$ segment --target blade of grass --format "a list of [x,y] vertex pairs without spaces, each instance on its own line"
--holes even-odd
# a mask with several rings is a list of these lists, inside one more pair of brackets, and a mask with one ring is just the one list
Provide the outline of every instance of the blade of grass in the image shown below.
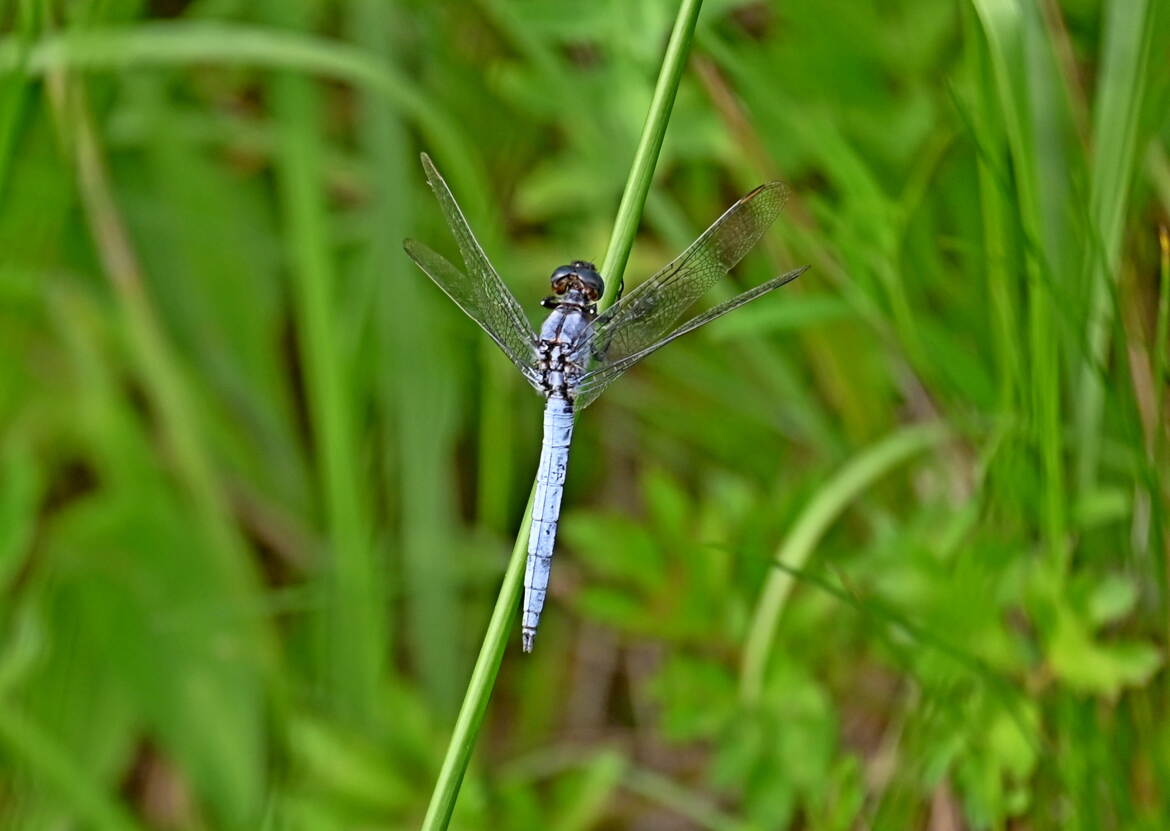
[[501,661],[515,622],[515,612],[519,599],[526,562],[528,535],[535,489],[533,489],[521,521],[521,530],[516,539],[502,583],[452,734],[421,829],[427,831],[447,828],[478,733],[483,721]]
[[[370,210],[377,232],[372,234],[358,270],[361,280],[367,284],[360,293],[364,308],[377,308],[376,327],[379,354],[394,356],[398,325],[415,320],[414,296],[406,282],[394,292],[400,281],[386,276],[399,270],[401,258],[396,240],[405,235],[408,209],[403,201],[393,198],[394,189],[406,174],[406,137],[398,115],[367,89],[358,90],[357,128],[360,151],[370,159],[372,193]],[[373,53],[392,54],[387,33],[391,31],[391,9],[375,0],[356,0],[349,4],[347,26],[350,37]],[[397,380],[402,374],[395,372],[382,372],[376,383],[384,414],[401,408],[403,399]],[[387,476],[397,463],[402,476],[401,495],[404,500],[409,490],[407,483],[420,484],[424,479],[405,468],[405,461],[394,459],[401,454],[388,446],[384,454]],[[393,654],[389,615],[381,612],[378,616],[382,654]],[[436,518],[404,506],[402,512],[404,526],[417,521],[432,523]],[[394,590],[385,579],[380,579],[378,608]],[[384,562],[378,562],[379,574],[388,577],[393,573]],[[405,526],[402,539],[409,540],[411,533]],[[355,342],[349,350],[361,347]]]
[[671,35],[645,123],[619,207],[601,273],[606,281],[605,292],[599,304],[600,309],[606,308],[615,301],[643,211],[665,135],[666,127],[685,65],[702,0],[683,0]]
[[352,46],[300,33],[255,26],[205,21],[167,21],[120,27],[108,27],[48,37],[29,45],[13,36],[0,38],[0,72],[44,76],[54,70],[99,71],[123,70],[131,67],[178,66],[207,63],[224,66],[247,65],[294,70],[359,85],[376,92],[417,123],[438,156],[443,157],[445,173],[457,191],[474,196],[484,191],[478,187],[483,179],[465,145],[459,125],[452,122],[407,79],[373,55]]
[[[97,255],[119,303],[126,336],[152,404],[158,411],[166,442],[173,455],[177,478],[183,483],[207,536],[208,555],[213,557],[228,592],[239,609],[249,608],[260,593],[260,579],[237,528],[230,521],[232,513],[203,445],[190,390],[151,305],[134,247],[115,200],[99,141],[80,86],[72,87],[62,73],[53,73],[49,82],[50,100],[58,122],[69,134],[76,157],[79,193]],[[248,633],[256,660],[267,672],[278,702],[283,700],[277,647],[273,632],[257,620]]]
[[[989,313],[997,366],[998,394],[997,412],[1005,414],[1015,412],[1021,373],[1018,339],[1019,324],[1014,301],[1018,288],[1012,271],[1009,228],[1012,217],[1003,197],[1005,186],[998,183],[1007,165],[1000,139],[1004,124],[996,111],[992,70],[986,51],[969,35],[966,39],[973,44],[967,51],[973,77],[979,80],[971,86],[970,124],[978,145],[977,168],[980,211],[983,221],[983,253],[989,300]],[[964,29],[974,35],[974,10],[965,5],[963,19]]]
[[750,831],[758,827],[742,819],[730,815],[720,809],[716,803],[699,792],[683,786],[651,769],[631,766],[624,774],[622,785],[625,789],[672,811],[697,826],[715,831]]
[[1038,450],[1044,485],[1036,511],[1040,514],[1049,551],[1062,564],[1067,558],[1064,459],[1061,450],[1062,425],[1059,353],[1056,337],[1056,317],[1061,308],[1055,301],[1051,268],[1066,257],[1064,251],[1077,243],[1066,232],[1060,200],[1064,197],[1063,185],[1045,178],[1042,170],[1049,156],[1064,153],[1054,114],[1043,108],[1048,101],[1057,99],[1051,56],[1046,50],[1045,36],[1034,9],[1015,0],[971,0],[985,35],[1005,138],[1014,168],[1020,222],[1026,244],[1028,372],[1030,438]]
[[[452,457],[458,407],[454,404],[460,380],[445,350],[417,348],[438,328],[435,313],[423,294],[429,290],[418,278],[398,242],[407,235],[411,201],[399,198],[399,190],[416,168],[414,154],[406,149],[407,135],[399,114],[386,108],[374,92],[360,90],[360,150],[371,162],[372,211],[373,218],[361,279],[368,284],[361,293],[377,311],[374,320],[376,353],[388,359],[375,380],[383,416],[395,429],[385,442],[385,468],[398,509],[400,529],[394,540],[401,566],[407,623],[404,633],[412,662],[418,669],[426,694],[442,715],[452,714],[458,702],[463,653],[455,649],[434,649],[434,643],[457,644],[461,618],[449,518],[453,513],[452,499],[457,490],[446,460]],[[374,54],[395,55],[394,31],[402,10],[379,0],[354,0],[351,4],[349,27],[355,40]]]
[[58,745],[54,738],[26,715],[13,711],[8,702],[0,703],[0,744],[7,748],[7,756],[21,759],[38,781],[53,789],[74,812],[73,819],[81,820],[86,826],[103,831],[138,831],[141,827],[123,805],[115,798],[108,787],[93,781],[87,774],[86,764],[77,759],[70,749]]
[[1153,28],[1151,20],[1153,12],[1146,0],[1109,3],[1106,19],[1101,70],[1094,112],[1090,211],[1095,245],[1090,246],[1086,262],[1090,300],[1088,350],[1081,365],[1076,412],[1077,460],[1077,484],[1082,493],[1093,486],[1099,459],[1105,386],[1100,369],[1105,363],[1113,311],[1113,295],[1119,273],[1123,229],[1130,185],[1139,159],[1138,146]]
[[25,78],[14,76],[0,80],[0,195],[5,194],[8,179],[9,163],[19,130],[20,120],[27,107],[29,99],[28,91],[29,83]]
[[696,827],[717,831],[752,831],[759,826],[723,811],[712,798],[689,784],[683,785],[656,771],[635,765],[627,757],[612,749],[603,749],[591,755],[584,755],[578,745],[562,745],[537,750],[509,763],[501,775],[515,781],[534,782],[547,779],[569,771],[586,769],[600,762],[612,769],[617,768],[620,774],[617,784],[623,789],[684,818]]
[[1030,440],[1038,447],[1043,484],[1038,504],[1048,549],[1062,570],[1068,567],[1071,548],[1067,530],[1069,513],[1065,450],[1061,436],[1064,428],[1063,373],[1067,366],[1065,354],[1080,347],[1075,340],[1062,336],[1062,318],[1083,319],[1086,304],[1067,300],[1074,295],[1068,276],[1078,266],[1086,248],[1071,223],[1075,215],[1066,208],[1073,194],[1068,186],[1069,170],[1083,171],[1084,161],[1078,149],[1069,146],[1073,136],[1068,130],[1067,90],[1060,78],[1050,33],[1042,17],[1026,6],[1021,20],[1027,93],[1021,118],[1027,119],[1027,142],[1014,148],[1016,164],[1028,173],[1025,185],[1032,210],[1024,215],[1024,226],[1035,247],[1028,250],[1028,338],[1030,349],[1031,389]]
[[[1155,393],[1153,426],[1156,431],[1153,442],[1152,467],[1154,478],[1152,500],[1155,504],[1170,505],[1170,490],[1167,486],[1167,460],[1166,455],[1168,432],[1167,427],[1163,420],[1168,378],[1168,361],[1170,350],[1170,231],[1164,226],[1159,229],[1160,267],[1160,280],[1158,298],[1158,308],[1153,345],[1153,385]],[[1166,525],[1168,518],[1165,511],[1154,510],[1155,540],[1161,540],[1165,554],[1161,570],[1163,575],[1170,571],[1170,541]],[[1170,617],[1165,622],[1166,634],[1170,635]]]
[[1168,380],[1167,365],[1170,349],[1170,231],[1163,225],[1158,233],[1160,256],[1160,280],[1158,296],[1158,308],[1153,345],[1154,386],[1157,393],[1154,403],[1154,424],[1158,430],[1155,443],[1155,460],[1160,459],[1164,441],[1167,433],[1162,420],[1165,401],[1165,386]]
[[756,701],[762,690],[765,670],[775,636],[776,626],[793,586],[793,576],[787,569],[802,569],[822,536],[847,506],[865,489],[894,467],[914,455],[942,442],[949,434],[942,424],[925,424],[901,429],[861,453],[827,482],[808,503],[776,554],[775,560],[786,568],[772,570],[756,605],[743,653],[741,676],[741,693],[745,701]]
[[[363,498],[359,492],[349,378],[351,366],[339,349],[335,287],[337,280],[331,256],[323,191],[322,148],[316,125],[322,123],[321,95],[315,81],[299,75],[281,74],[272,80],[274,111],[279,123],[277,177],[282,189],[299,340],[305,368],[309,409],[318,451],[331,549],[327,578],[330,598],[325,615],[322,663],[331,700],[341,713],[361,723],[372,717],[386,641],[380,625],[382,612],[376,589],[381,576],[373,561],[370,531]],[[271,5],[271,14],[294,27],[308,23],[293,5]]]
[[[928,627],[916,623],[875,596],[860,596],[818,574],[776,561],[774,567],[789,574],[792,580],[801,580],[836,598],[867,620],[907,635],[915,641],[915,647],[925,647],[946,656],[969,672],[991,691],[1012,715],[1022,737],[1037,752],[1053,749],[1042,745],[1043,735],[1035,735],[1023,706],[1024,695],[1011,681],[978,655],[951,642]],[[891,637],[882,637],[895,654],[908,655],[911,650],[906,650]]]
[[[447,828],[482,723],[514,619],[522,585],[535,485],[530,494],[505,575],[432,795],[422,827],[423,831]],[[682,0],[672,31],[648,114],[618,211],[610,244],[601,269],[608,285],[598,307],[604,309],[613,303],[635,237],[693,35],[702,0]]]

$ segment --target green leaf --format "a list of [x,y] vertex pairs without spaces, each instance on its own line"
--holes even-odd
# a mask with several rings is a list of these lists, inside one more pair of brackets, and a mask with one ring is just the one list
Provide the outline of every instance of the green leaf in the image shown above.
[[1089,617],[1093,625],[1097,627],[1116,622],[1128,615],[1133,609],[1138,597],[1137,585],[1131,579],[1118,575],[1108,575],[1093,587],[1089,600]]
[[1074,690],[1100,696],[1112,700],[1125,688],[1139,686],[1147,682],[1163,663],[1163,657],[1159,649],[1150,643],[1135,641],[1113,641],[1101,643],[1093,639],[1087,628],[1077,619],[1067,612],[1060,616],[1059,623],[1048,648],[1048,656],[1053,672]]

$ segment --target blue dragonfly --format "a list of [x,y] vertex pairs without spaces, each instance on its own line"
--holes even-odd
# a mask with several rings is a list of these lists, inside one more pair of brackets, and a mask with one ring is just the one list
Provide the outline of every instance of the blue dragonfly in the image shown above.
[[610,384],[638,362],[666,344],[797,278],[808,266],[784,273],[700,314],[678,321],[684,312],[752,249],[781,211],[789,191],[779,181],[761,185],[736,202],[678,257],[603,311],[596,306],[604,291],[604,278],[593,264],[579,259],[553,269],[550,281],[553,294],[540,302],[549,312],[538,332],[533,330],[522,308],[489,261],[447,185],[425,152],[421,157],[427,180],[456,241],[467,271],[462,271],[427,246],[409,238],[404,245],[407,254],[500,348],[530,384],[546,399],[542,443],[529,537],[522,612],[522,648],[531,652],[547,592],[575,414],[588,405]]

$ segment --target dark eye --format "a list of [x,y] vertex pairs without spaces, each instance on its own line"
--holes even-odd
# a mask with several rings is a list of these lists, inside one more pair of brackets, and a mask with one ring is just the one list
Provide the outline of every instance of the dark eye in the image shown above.
[[554,291],[558,294],[564,293],[567,290],[569,278],[573,275],[573,271],[570,267],[562,266],[555,269],[552,273],[550,280],[551,285]]
[[583,269],[578,272],[582,284],[585,290],[587,297],[591,300],[597,300],[604,292],[604,283],[600,275],[594,269]]

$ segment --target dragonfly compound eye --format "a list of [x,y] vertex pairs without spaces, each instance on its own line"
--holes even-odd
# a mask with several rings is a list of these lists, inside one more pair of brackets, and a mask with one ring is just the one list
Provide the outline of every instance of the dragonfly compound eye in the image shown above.
[[581,261],[577,261],[572,264],[578,279],[587,297],[591,300],[598,300],[604,292],[604,281],[592,263]]
[[568,290],[570,281],[574,276],[574,269],[569,266],[561,266],[554,270],[550,279],[551,286],[554,292],[559,295],[564,293]]

